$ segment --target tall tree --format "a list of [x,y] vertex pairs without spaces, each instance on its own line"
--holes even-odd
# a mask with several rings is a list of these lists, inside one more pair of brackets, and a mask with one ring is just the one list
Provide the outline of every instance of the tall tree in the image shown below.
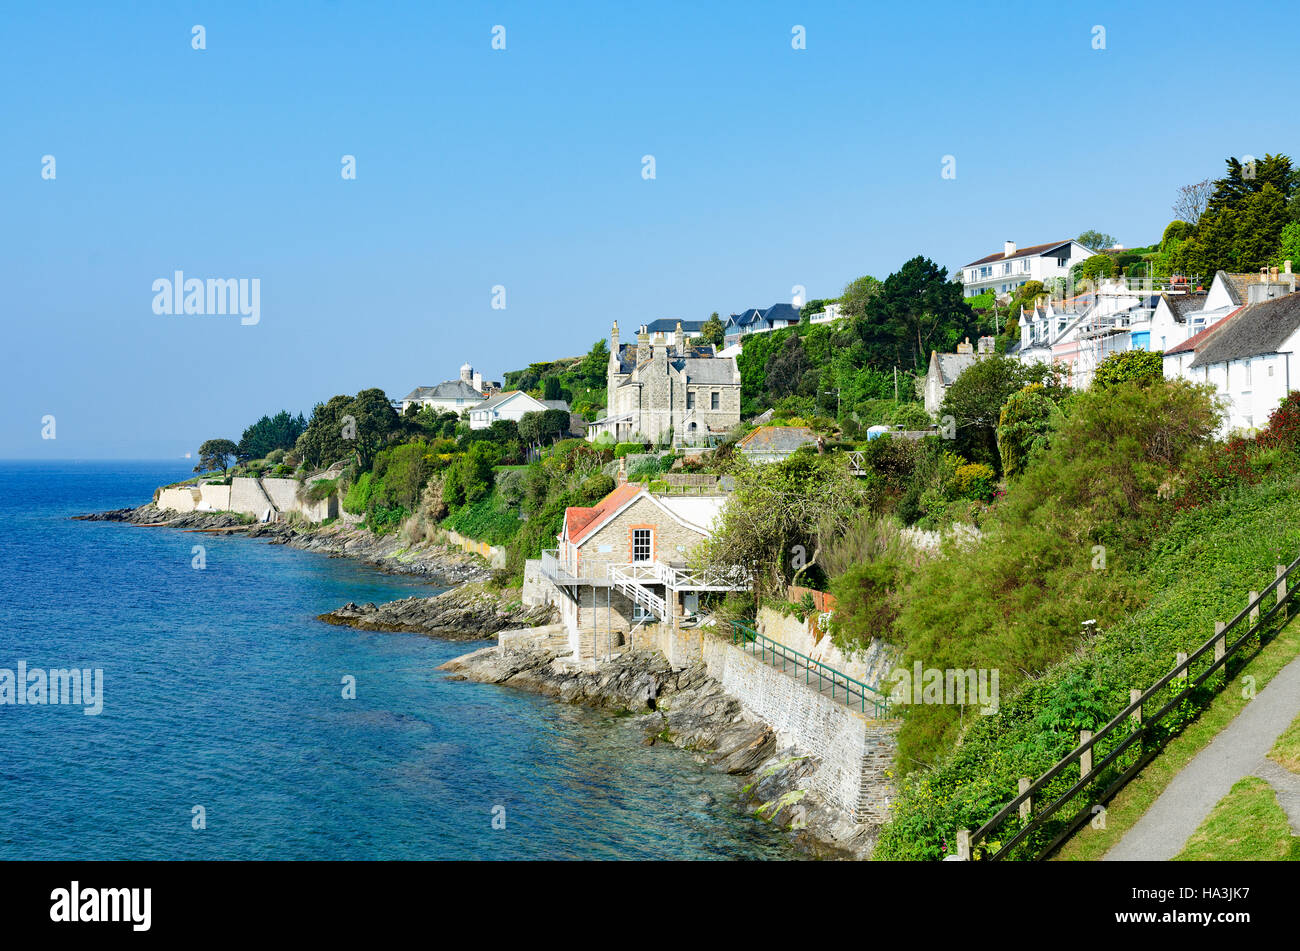
[[214,471],[219,469],[224,475],[238,454],[238,445],[231,440],[222,438],[206,440],[199,448],[199,465],[195,467],[195,471]]
[[725,328],[717,312],[713,312],[703,324],[700,335],[708,342],[721,349],[725,340]]
[[919,369],[927,366],[931,349],[947,349],[966,336],[977,332],[976,315],[964,301],[960,285],[948,279],[947,270],[925,257],[917,255],[888,277],[879,290],[867,303],[861,330],[871,360],[880,365],[897,365],[904,368]]
[[841,313],[850,316],[860,316],[865,313],[869,301],[880,293],[883,287],[882,282],[870,275],[865,275],[852,281],[845,287],[841,300]]

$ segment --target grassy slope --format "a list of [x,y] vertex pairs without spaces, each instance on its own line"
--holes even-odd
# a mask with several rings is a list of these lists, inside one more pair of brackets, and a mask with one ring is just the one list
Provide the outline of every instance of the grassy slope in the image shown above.
[[1274,791],[1265,780],[1252,776],[1241,779],[1216,806],[1177,856],[1175,861],[1300,861],[1300,838],[1291,834],[1287,818],[1277,801]]
[[[1300,486],[1292,477],[1241,490],[1234,498],[1190,512],[1176,519],[1154,546],[1148,573],[1151,595],[1150,603],[1002,702],[1000,714],[974,722],[959,745],[933,770],[904,785],[876,854],[878,858],[935,859],[952,850],[957,829],[975,829],[1015,794],[1017,777],[1038,775],[1076,744],[1079,729],[1095,729],[1126,703],[1129,687],[1146,687],[1171,667],[1177,650],[1192,650],[1212,634],[1214,620],[1228,620],[1244,603],[1247,590],[1263,588],[1273,576],[1272,565],[1294,558],[1300,547]],[[1293,631],[1287,629],[1256,662],[1256,689],[1263,686],[1266,666],[1278,669],[1300,650]],[[1182,733],[1184,745],[1205,731],[1197,750],[1231,718],[1233,690],[1215,717]],[[1110,807],[1103,837],[1116,839],[1124,818],[1123,800],[1135,787],[1131,785]],[[1137,816],[1155,797],[1150,793],[1144,804],[1136,799]],[[1083,858],[1105,853],[1101,850],[1073,856]],[[1156,763],[1145,772],[1155,776]]]

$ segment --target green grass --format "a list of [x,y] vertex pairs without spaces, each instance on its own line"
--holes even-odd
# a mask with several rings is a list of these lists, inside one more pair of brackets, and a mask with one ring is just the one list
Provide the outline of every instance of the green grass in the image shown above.
[[1189,839],[1183,850],[1175,857],[1175,861],[1300,861],[1300,838],[1291,834],[1286,814],[1278,804],[1274,791],[1265,780],[1249,775],[1237,782]]
[[1285,628],[1238,673],[1233,688],[1223,690],[1181,734],[1170,741],[1162,752],[1106,806],[1106,822],[1104,830],[1085,826],[1053,856],[1053,860],[1098,860],[1126,834],[1161,794],[1173,778],[1233,720],[1250,701],[1244,697],[1240,687],[1244,676],[1254,677],[1256,693],[1264,688],[1283,667],[1300,654],[1300,624],[1292,623]]
[[1280,736],[1267,756],[1292,772],[1300,773],[1300,714]]

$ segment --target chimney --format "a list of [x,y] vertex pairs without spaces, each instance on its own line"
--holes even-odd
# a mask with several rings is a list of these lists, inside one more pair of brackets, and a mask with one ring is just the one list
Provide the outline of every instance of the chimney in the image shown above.
[[627,460],[625,456],[619,458],[616,480],[617,485],[622,485],[626,484],[628,475],[627,470]]
[[1017,248],[1015,242],[1009,241],[1004,241],[1004,257],[1012,257],[1016,252]]
[[638,366],[651,358],[651,350],[648,329],[646,325],[642,325],[638,331],[637,340],[637,352],[636,361]]
[[994,336],[981,336],[977,342],[977,352],[980,354],[986,354],[994,352],[996,342]]
[[678,320],[675,327],[674,337],[676,349],[680,352],[684,352],[686,341],[682,323]]
[[473,389],[479,392],[483,392],[483,378],[480,371],[474,371],[472,385]]
[[619,345],[619,330],[617,321],[615,320],[612,325],[610,336],[610,351],[612,355],[617,356]]
[[973,348],[969,340],[968,336],[963,343],[957,343],[956,352],[960,354],[968,354],[973,353]]

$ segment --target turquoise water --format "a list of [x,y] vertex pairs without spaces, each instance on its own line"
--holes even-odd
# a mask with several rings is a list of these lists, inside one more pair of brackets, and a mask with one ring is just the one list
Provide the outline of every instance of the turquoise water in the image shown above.
[[[784,835],[743,812],[735,782],[669,747],[645,748],[632,721],[498,687],[446,680],[434,667],[481,644],[450,643],[417,635],[361,632],[319,623],[314,616],[341,604],[436,593],[437,589],[338,560],[254,540],[68,520],[69,515],[139,504],[159,485],[189,475],[178,463],[0,463],[0,555],[0,668],[103,668],[103,713],[88,717],[81,706],[0,704],[0,859],[794,858]],[[192,568],[194,544],[205,546],[206,568]],[[344,676],[356,677],[356,699],[342,698]],[[193,829],[196,805],[202,807],[207,828]]]

